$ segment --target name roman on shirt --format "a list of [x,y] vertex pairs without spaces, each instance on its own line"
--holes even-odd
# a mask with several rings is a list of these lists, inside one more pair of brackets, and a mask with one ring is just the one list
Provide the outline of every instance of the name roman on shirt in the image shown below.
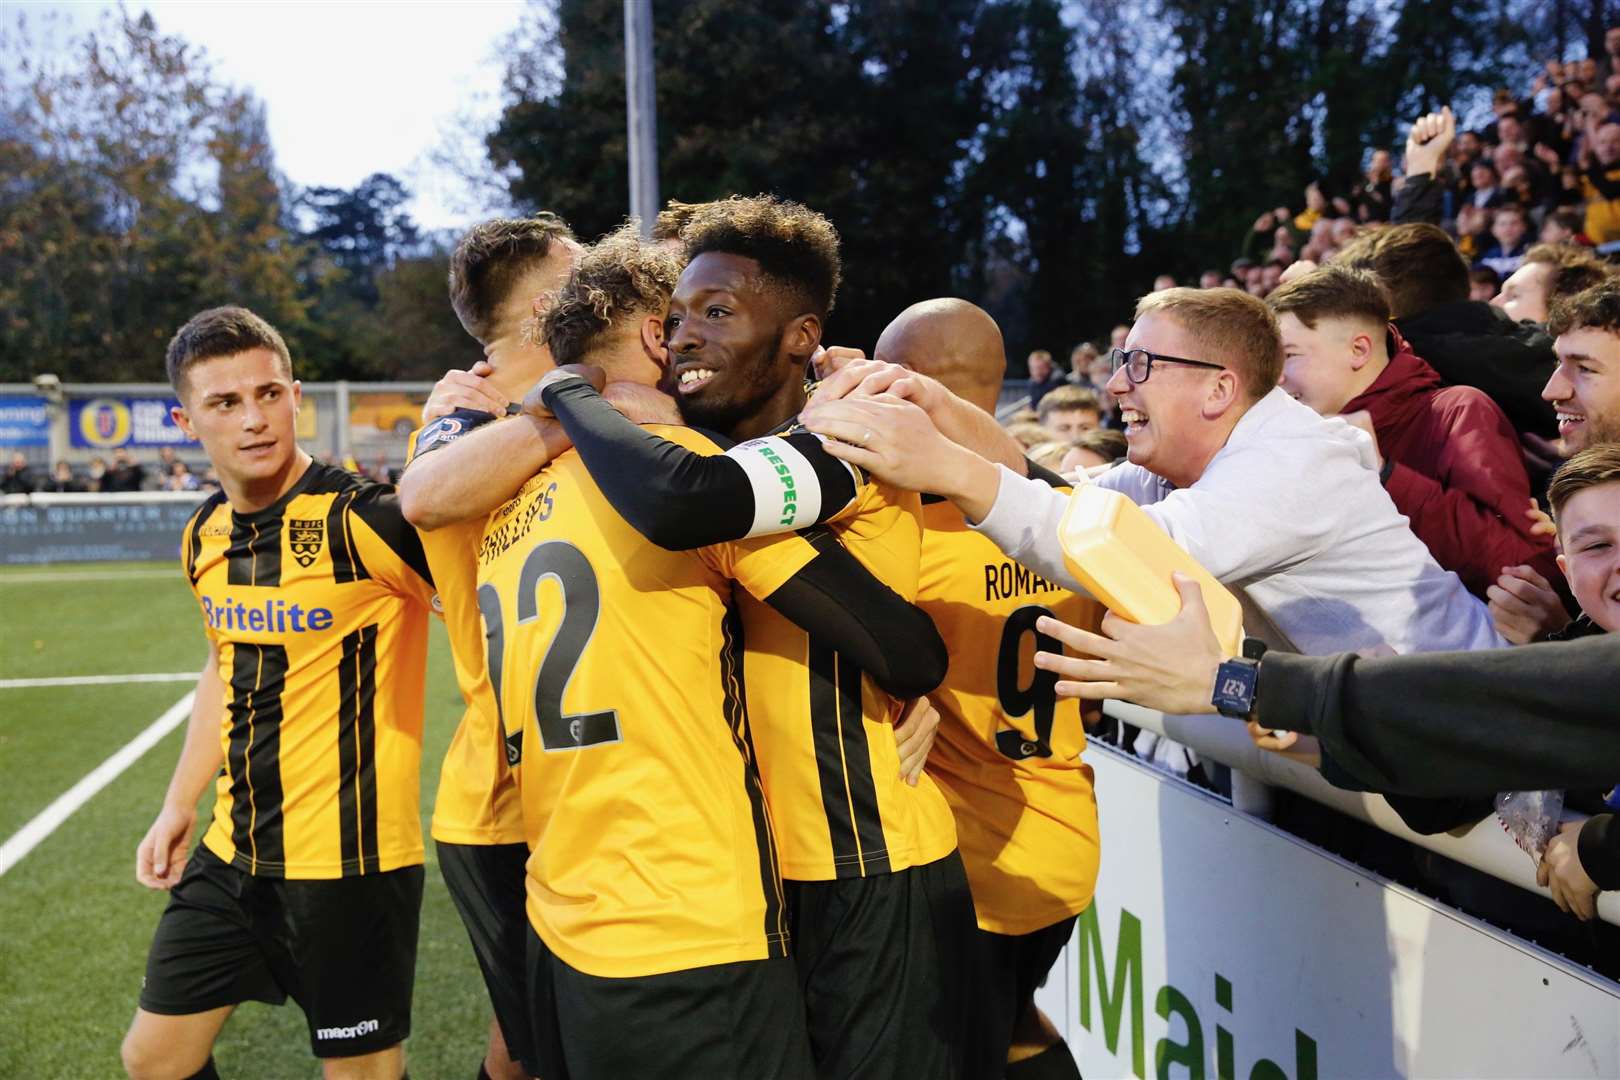
[[1061,587],[1020,564],[1008,560],[995,564],[985,564],[985,601],[1006,600],[1036,593],[1061,591]]

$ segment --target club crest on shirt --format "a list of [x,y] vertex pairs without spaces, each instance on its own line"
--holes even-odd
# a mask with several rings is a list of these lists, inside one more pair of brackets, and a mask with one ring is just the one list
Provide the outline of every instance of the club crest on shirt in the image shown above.
[[300,566],[308,568],[316,561],[324,541],[325,522],[321,519],[289,519],[286,524],[291,553]]

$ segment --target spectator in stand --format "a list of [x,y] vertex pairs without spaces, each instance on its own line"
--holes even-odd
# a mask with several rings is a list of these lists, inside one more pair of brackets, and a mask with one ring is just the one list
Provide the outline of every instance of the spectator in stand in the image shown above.
[[1504,278],[1516,271],[1522,263],[1529,246],[1527,238],[1528,224],[1525,210],[1516,204],[1507,204],[1498,209],[1493,220],[1491,230],[1496,243],[1476,261],[1475,266],[1488,266]]
[[[1620,443],[1620,281],[1611,275],[1595,286],[1554,304],[1548,318],[1548,331],[1556,337],[1557,365],[1542,394],[1556,408],[1558,436],[1565,453],[1571,455],[1600,444]],[[1516,644],[1542,640],[1564,629],[1569,615],[1545,577],[1523,567],[1508,568],[1491,593],[1491,612],[1500,632]]]
[[161,483],[166,489],[167,485],[167,479],[172,473],[174,464],[179,460],[175,450],[172,446],[162,446],[159,451],[159,458],[157,469]]
[[1501,291],[1501,279],[1493,269],[1481,265],[1469,271],[1469,300],[1474,301],[1491,301]]
[[36,484],[25,455],[19,451],[13,453],[10,463],[0,484],[0,494],[28,494],[36,491]]
[[1074,347],[1070,352],[1067,382],[1077,385],[1089,385],[1091,369],[1098,362],[1100,354],[1096,346],[1090,342],[1082,342]]
[[1293,229],[1302,238],[1308,236],[1317,221],[1327,215],[1329,208],[1329,203],[1318,181],[1313,181],[1305,188],[1305,209],[1292,220]]
[[1341,248],[1352,240],[1360,231],[1360,227],[1349,218],[1339,218],[1334,221],[1331,233],[1332,246],[1336,249]]
[[1204,271],[1200,274],[1199,283],[1199,288],[1211,288],[1220,287],[1222,276],[1218,270],[1209,269]]
[[1042,398],[1052,390],[1067,385],[1067,381],[1062,372],[1056,369],[1050,351],[1039,349],[1029,353],[1026,361],[1029,379],[1030,406],[1038,408]]
[[1104,409],[1096,393],[1087,388],[1076,386],[1064,386],[1044,396],[1037,410],[1040,425],[1048,432],[1051,439],[1067,443],[1077,438],[1084,432],[1100,428]]
[[1289,263],[1281,260],[1272,260],[1260,268],[1260,282],[1263,296],[1270,293],[1280,282],[1282,275],[1286,270]]
[[1152,291],[1161,291],[1176,287],[1176,282],[1173,276],[1168,274],[1160,274],[1155,278]]
[[1598,127],[1592,135],[1590,159],[1582,174],[1582,188],[1586,203],[1583,233],[1595,245],[1600,247],[1620,239],[1620,124],[1610,122]]
[[1578,209],[1561,207],[1550,212],[1544,220],[1539,236],[1540,244],[1587,246],[1582,243],[1581,231],[1584,226],[1584,213]]
[[[1558,565],[1567,577],[1575,599],[1584,617],[1605,634],[1620,630],[1620,603],[1613,588],[1620,569],[1620,444],[1595,445],[1575,455],[1557,471],[1548,490],[1549,502],[1562,539]],[[1538,883],[1549,887],[1560,908],[1585,920],[1593,919],[1598,889],[1620,889],[1620,829],[1611,813],[1563,826],[1547,847],[1538,870]]]
[[1027,421],[1010,422],[1004,426],[1005,432],[1024,447],[1026,453],[1036,447],[1052,441],[1051,433],[1039,423]]
[[1392,157],[1388,150],[1380,148],[1373,150],[1363,181],[1354,188],[1352,201],[1356,220],[1363,222],[1380,222],[1389,220],[1393,202],[1393,183],[1394,177]]
[[1505,193],[1500,189],[1498,176],[1493,163],[1480,158],[1473,163],[1468,174],[1469,180],[1467,199],[1469,205],[1482,209],[1493,209],[1503,204],[1505,200]]
[[1124,434],[1116,430],[1100,428],[1084,433],[1071,443],[1057,470],[1064,475],[1071,475],[1077,472],[1106,465],[1111,465],[1125,459],[1128,452],[1128,444]]
[[167,475],[164,478],[164,490],[171,491],[198,491],[199,485],[197,477],[192,474],[184,461],[176,459],[171,462]]
[[1371,436],[1385,490],[1436,560],[1482,600],[1505,567],[1528,563],[1545,576],[1554,574],[1555,554],[1550,540],[1533,532],[1525,511],[1532,495],[1516,434],[1499,408],[1482,391],[1466,386],[1443,387],[1440,378],[1388,324],[1389,295],[1371,273],[1329,265],[1288,283],[1267,299],[1278,316],[1285,356],[1281,388],[1325,416],[1339,415]]
[[73,493],[85,491],[85,485],[75,477],[70,463],[65,460],[58,460],[54,466],[52,478],[42,490],[54,493]]
[[1457,249],[1464,259],[1472,266],[1492,243],[1490,232],[1494,217],[1494,211],[1482,209],[1466,203],[1459,210],[1455,225]]
[[1469,300],[1468,268],[1456,246],[1437,225],[1444,191],[1433,179],[1455,136],[1455,119],[1448,108],[1418,118],[1406,143],[1406,181],[1397,195],[1392,227],[1361,234],[1339,254],[1338,263],[1372,272],[1389,292],[1395,327],[1412,348],[1449,383],[1477,387],[1501,407],[1517,431],[1546,441],[1556,436],[1556,424],[1541,391],[1556,364],[1549,336],[1480,301]]
[[1583,248],[1571,245],[1556,245],[1543,243],[1529,249],[1520,268],[1504,281],[1500,291],[1490,302],[1516,320],[1546,324],[1549,309],[1554,300],[1581,292],[1607,278],[1611,272],[1608,265]]
[[140,464],[134,461],[127,448],[119,447],[114,452],[113,464],[104,480],[103,490],[110,492],[136,492],[142,490],[145,479],[145,470]]
[[1033,463],[1045,469],[1059,473],[1061,464],[1071,445],[1066,441],[1048,440],[1027,449],[1026,456]]
[[91,492],[99,492],[104,490],[108,471],[106,461],[98,455],[92,458],[88,466],[85,489]]

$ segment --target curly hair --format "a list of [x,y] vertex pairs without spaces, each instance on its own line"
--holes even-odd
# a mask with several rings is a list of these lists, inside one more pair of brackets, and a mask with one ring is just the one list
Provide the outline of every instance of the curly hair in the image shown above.
[[755,259],[765,279],[803,312],[825,317],[833,309],[841,276],[840,241],[836,229],[827,218],[803,205],[768,195],[748,197],[739,196],[696,206],[681,233],[688,261],[710,251]]
[[550,254],[554,242],[576,239],[570,227],[557,215],[543,211],[526,218],[498,218],[475,225],[458,243],[449,261],[448,284],[451,305],[462,325],[475,339],[487,343],[495,313],[521,277],[543,262]]
[[602,334],[635,313],[660,315],[666,310],[683,265],[679,256],[656,242],[642,240],[634,224],[626,224],[585,250],[552,305],[540,319],[536,335],[548,345],[556,364],[578,363],[592,352]]
[[690,203],[669,199],[663,210],[659,211],[655,219],[651,235],[654,241],[668,241],[679,240],[682,231],[691,220],[694,214],[710,204],[706,203]]

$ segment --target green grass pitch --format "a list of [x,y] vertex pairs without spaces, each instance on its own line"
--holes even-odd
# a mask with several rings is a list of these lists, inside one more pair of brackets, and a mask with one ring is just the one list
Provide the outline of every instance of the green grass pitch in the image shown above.
[[[123,1075],[118,1046],[136,1005],[147,947],[165,898],[133,880],[134,850],[157,810],[183,738],[183,724],[83,806],[0,880],[0,1077],[102,1080]],[[198,611],[178,568],[154,563],[0,569],[0,679],[180,672],[199,670],[206,652]],[[192,688],[180,682],[0,690],[0,843],[137,734]],[[487,1035],[488,1003],[469,944],[438,872],[430,841],[413,1011],[413,1034],[406,1046],[413,1077],[475,1076]],[[291,1002],[281,1008],[245,1003],[227,1024],[215,1054],[222,1077],[274,1079],[318,1077],[301,1011]],[[442,757],[461,711],[443,628],[435,621],[429,661],[422,797],[424,837]],[[199,815],[199,831],[206,819],[211,790]]]

